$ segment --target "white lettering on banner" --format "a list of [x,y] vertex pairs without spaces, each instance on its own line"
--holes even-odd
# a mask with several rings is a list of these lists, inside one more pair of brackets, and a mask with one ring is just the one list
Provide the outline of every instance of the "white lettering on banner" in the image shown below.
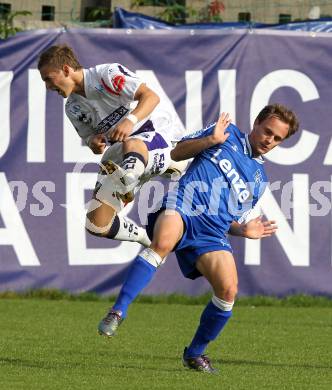
[[82,143],[82,139],[77,133],[77,132],[68,118],[65,113],[65,107],[66,99],[63,99],[63,161],[66,163],[85,163],[94,162],[98,163],[100,161],[101,155],[96,155],[92,152],[88,146]]
[[[319,94],[315,85],[307,75],[298,71],[288,69],[284,69],[271,72],[261,79],[256,86],[252,95],[250,110],[250,122],[252,127],[255,119],[260,110],[269,103],[269,100],[274,91],[282,87],[289,87],[295,89],[300,95],[304,102],[319,99]],[[303,129],[297,144],[291,147],[287,148],[279,146],[265,155],[267,159],[281,165],[291,165],[298,164],[309,158],[314,151],[318,143],[319,137],[318,135]]]
[[1,71],[0,74],[0,116],[1,120],[0,143],[0,158],[5,154],[9,146],[10,142],[10,88],[13,77],[13,71]]
[[[96,174],[90,173],[79,173],[75,172],[66,174],[66,193],[67,241],[69,265],[96,265],[119,264],[127,263],[135,258],[141,249],[141,245],[133,242],[122,242],[115,248],[86,248],[86,241],[85,218],[86,212],[84,190],[93,189],[96,181]],[[130,206],[126,211],[126,213],[130,212]]]
[[236,69],[231,69],[229,70],[218,70],[218,80],[220,95],[220,112],[226,112],[230,114],[230,117],[233,123],[236,123]]
[[45,141],[45,124],[46,102],[46,90],[45,85],[41,77],[38,69],[29,69],[28,78],[28,108],[29,112],[28,121],[27,148],[27,162],[46,162]]
[[[300,266],[309,267],[309,236],[310,228],[309,207],[309,178],[307,174],[293,174],[293,232],[282,211],[268,187],[250,217],[251,218],[264,213],[268,220],[277,220],[278,229],[275,235],[286,254],[292,266]],[[261,265],[260,240],[253,240],[245,239],[245,265]]]
[[199,130],[203,128],[202,111],[202,91],[203,73],[199,70],[194,71],[186,71],[185,75],[186,83],[186,91],[187,89],[186,98],[186,130],[189,132],[193,132]]
[[39,266],[40,264],[20,215],[16,207],[8,182],[4,173],[0,172],[0,186],[1,190],[0,205],[0,213],[5,226],[5,228],[0,228],[0,245],[9,245],[13,246],[19,262],[21,266]]

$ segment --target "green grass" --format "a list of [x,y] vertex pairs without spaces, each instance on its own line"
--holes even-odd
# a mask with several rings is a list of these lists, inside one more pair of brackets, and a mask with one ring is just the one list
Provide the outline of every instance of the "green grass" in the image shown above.
[[328,307],[300,307],[265,306],[259,307],[241,306],[235,308],[233,317],[221,337],[209,346],[208,353],[221,374],[217,375],[202,374],[183,369],[180,358],[184,347],[191,339],[203,306],[199,305],[136,303],[131,306],[128,318],[121,326],[117,336],[109,340],[96,335],[96,323],[103,316],[108,305],[105,301],[86,301],[26,299],[4,299],[0,300],[0,390],[105,389],[266,389],[331,389],[332,379],[332,309]]
[[[302,294],[290,295],[285,297],[263,296],[250,296],[237,298],[236,303],[237,306],[268,306],[291,307],[332,307],[332,298],[325,296],[313,296]],[[115,300],[115,296],[102,296],[92,292],[85,292],[78,294],[74,294],[64,290],[52,289],[33,289],[19,292],[15,291],[6,291],[0,292],[0,299],[28,299],[35,298],[39,299],[56,300],[111,302]],[[173,293],[174,294],[156,295],[139,295],[135,302],[145,303],[172,304],[174,303],[192,305],[205,304],[212,298],[210,293],[198,296],[191,296]]]

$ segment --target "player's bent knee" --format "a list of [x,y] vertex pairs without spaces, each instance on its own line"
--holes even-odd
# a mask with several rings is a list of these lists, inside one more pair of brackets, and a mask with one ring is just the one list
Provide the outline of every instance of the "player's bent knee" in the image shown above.
[[238,291],[237,286],[236,284],[232,284],[228,285],[223,287],[224,288],[218,289],[218,293],[216,293],[216,296],[218,296],[218,298],[222,299],[228,302],[233,302],[235,299]]
[[173,249],[173,247],[171,247],[169,240],[163,239],[159,239],[155,241],[155,240],[152,241],[151,248],[161,256],[164,257],[168,255]]
[[111,221],[106,223],[105,226],[99,221],[95,219],[88,213],[86,218],[85,225],[85,230],[90,234],[99,237],[107,237],[113,222],[112,218]]

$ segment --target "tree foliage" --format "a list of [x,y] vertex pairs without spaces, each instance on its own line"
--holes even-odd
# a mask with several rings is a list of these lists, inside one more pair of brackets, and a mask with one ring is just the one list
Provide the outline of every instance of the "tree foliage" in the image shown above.
[[10,12],[4,15],[3,19],[1,20],[0,21],[0,39],[6,39],[10,36],[14,35],[18,32],[23,30],[22,29],[18,27],[14,27],[14,18],[18,16],[24,16],[31,15],[31,11],[19,11],[15,12]]

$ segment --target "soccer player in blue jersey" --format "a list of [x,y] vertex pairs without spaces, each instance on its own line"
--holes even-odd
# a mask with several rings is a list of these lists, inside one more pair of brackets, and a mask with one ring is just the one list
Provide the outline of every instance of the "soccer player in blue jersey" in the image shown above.
[[193,279],[203,275],[212,286],[213,296],[203,312],[196,332],[190,344],[184,349],[183,362],[186,367],[200,371],[215,372],[209,359],[204,353],[208,343],[218,336],[232,315],[232,310],[237,291],[238,280],[236,266],[227,234],[255,239],[271,236],[278,229],[274,221],[264,221],[259,217],[246,222],[246,217],[262,195],[267,184],[262,155],[268,152],[298,130],[299,124],[296,115],[286,107],[278,104],[265,106],[257,117],[250,134],[244,134],[235,125],[231,124],[228,114],[222,114],[217,123],[183,139],[172,152],[172,157],[175,161],[195,157],[188,170],[180,180],[176,190],[166,195],[159,210],[149,215],[147,230],[152,240],[151,246],[143,250],[133,262],[125,282],[113,307],[98,326],[99,333],[108,336],[112,336],[123,319],[126,318],[128,306],[150,281],[158,267],[170,252],[174,250],[181,270],[185,277]]

